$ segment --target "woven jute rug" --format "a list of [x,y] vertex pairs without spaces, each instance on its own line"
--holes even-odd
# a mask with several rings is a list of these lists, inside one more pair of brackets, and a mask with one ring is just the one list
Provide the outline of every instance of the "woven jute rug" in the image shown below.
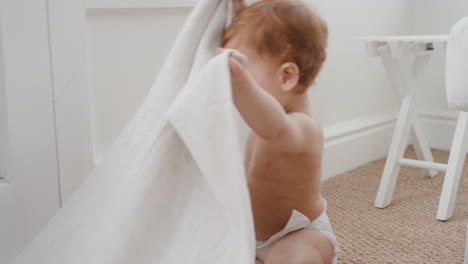
[[[328,213],[341,249],[339,263],[441,263],[446,264],[463,263],[468,220],[468,159],[466,160],[459,188],[453,217],[448,221],[442,222],[435,219],[444,178],[444,172],[439,173],[435,178],[424,177],[423,169],[408,167],[401,167],[392,202],[389,206],[383,209],[379,209],[374,206],[374,202],[385,163],[385,159],[380,159],[330,179],[323,184],[323,195],[328,201]],[[434,160],[443,163],[447,162],[449,153],[445,151],[433,150]],[[416,158],[414,148],[410,145],[405,152],[405,158]]]

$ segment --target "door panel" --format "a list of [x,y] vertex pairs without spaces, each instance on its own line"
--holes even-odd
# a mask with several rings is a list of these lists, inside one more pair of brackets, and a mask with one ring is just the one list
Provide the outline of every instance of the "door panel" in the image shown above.
[[47,18],[47,5],[45,0],[2,0],[0,4],[0,138],[1,171],[3,179],[0,188],[0,263],[8,263],[47,222],[59,207],[58,174],[55,132],[52,79],[51,74]]

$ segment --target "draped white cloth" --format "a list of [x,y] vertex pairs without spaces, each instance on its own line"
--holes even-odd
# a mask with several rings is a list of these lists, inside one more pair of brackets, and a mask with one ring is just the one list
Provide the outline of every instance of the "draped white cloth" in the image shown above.
[[182,264],[191,263],[212,264],[241,264],[255,263],[255,238],[249,197],[243,165],[242,131],[244,125],[232,102],[228,61],[228,51],[216,57],[216,49],[220,44],[227,17],[227,0],[200,0],[188,18],[164,64],[157,80],[140,108],[102,160],[48,224],[13,263],[20,264]]
[[446,90],[448,103],[451,108],[463,111],[468,112],[468,16],[457,23],[452,29],[450,35],[447,49],[446,68]]

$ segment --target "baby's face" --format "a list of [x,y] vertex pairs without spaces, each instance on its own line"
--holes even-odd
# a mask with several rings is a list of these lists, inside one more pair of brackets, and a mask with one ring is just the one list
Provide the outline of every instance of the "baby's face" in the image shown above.
[[281,65],[272,58],[268,58],[266,55],[260,56],[253,47],[251,47],[241,40],[241,37],[235,36],[223,47],[229,49],[233,49],[237,50],[243,54],[248,58],[246,65],[246,69],[252,76],[255,80],[261,87],[272,95],[278,100],[280,100],[281,94],[281,79],[278,73],[279,66]]

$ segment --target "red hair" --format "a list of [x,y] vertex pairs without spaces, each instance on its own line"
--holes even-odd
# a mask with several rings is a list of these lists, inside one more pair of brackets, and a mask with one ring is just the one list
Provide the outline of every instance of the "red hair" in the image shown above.
[[311,6],[300,0],[263,0],[249,6],[233,18],[231,25],[226,29],[222,45],[224,46],[237,34],[242,32],[247,34],[247,41],[252,44],[260,55],[266,54],[274,58],[278,59],[280,63],[291,62],[295,63],[298,67],[300,71],[299,86],[295,89],[299,93],[303,93],[313,82],[321,69],[326,57],[326,50],[328,34],[328,29],[326,23]]

